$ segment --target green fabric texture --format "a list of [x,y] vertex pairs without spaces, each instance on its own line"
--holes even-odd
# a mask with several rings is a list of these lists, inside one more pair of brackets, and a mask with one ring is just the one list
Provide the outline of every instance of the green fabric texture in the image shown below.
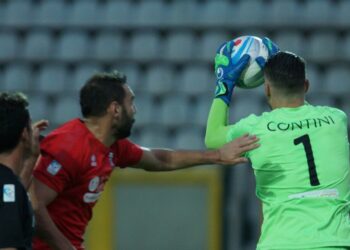
[[276,249],[310,249],[326,247],[343,247],[350,246],[350,217],[349,186],[350,182],[349,167],[349,144],[347,134],[347,118],[344,112],[334,108],[308,105],[307,104],[297,108],[282,108],[263,113],[261,116],[251,115],[230,126],[226,125],[228,109],[217,103],[213,103],[208,121],[207,135],[206,142],[208,147],[216,148],[223,144],[223,138],[226,134],[226,141],[232,140],[246,133],[257,135],[260,140],[260,147],[245,154],[251,160],[256,180],[256,195],[262,201],[264,220],[257,249],[269,250]]

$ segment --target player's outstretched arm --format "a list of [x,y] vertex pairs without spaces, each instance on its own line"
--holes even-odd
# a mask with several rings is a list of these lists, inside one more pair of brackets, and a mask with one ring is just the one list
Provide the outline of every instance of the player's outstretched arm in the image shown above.
[[191,167],[206,164],[210,164],[233,165],[239,163],[247,162],[247,159],[240,156],[244,153],[259,146],[258,143],[258,139],[254,136],[245,135],[227,144],[216,150],[205,150],[201,151],[189,150],[156,149],[143,148],[143,155],[139,163],[132,167],[144,169],[148,171],[168,171]]

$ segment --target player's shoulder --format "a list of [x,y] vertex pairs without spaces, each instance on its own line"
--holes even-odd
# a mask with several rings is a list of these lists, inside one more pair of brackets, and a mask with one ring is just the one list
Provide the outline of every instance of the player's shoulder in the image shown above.
[[65,145],[65,147],[69,146],[68,147],[78,141],[83,142],[80,140],[86,138],[87,129],[83,123],[78,119],[74,119],[65,123],[59,127],[54,130],[43,139],[41,143],[41,146],[43,146],[54,143],[60,143],[55,145],[57,145],[57,146],[61,145]]
[[271,116],[271,112],[266,111],[258,115],[256,114],[251,114],[246,117],[239,120],[236,124],[239,124],[243,126],[251,127],[255,128],[259,126],[259,124],[264,124],[266,120],[268,120]]
[[259,115],[253,114],[251,114],[239,120],[239,123],[251,124],[255,124],[259,122],[261,119],[263,115],[264,114]]
[[317,105],[312,107],[314,108],[314,109],[321,114],[323,114],[327,113],[337,117],[343,120],[347,120],[347,114],[343,111],[341,109],[329,106],[321,106]]
[[134,144],[130,139],[126,138],[122,139],[116,140],[115,144],[116,142],[119,146],[128,145],[134,145]]
[[73,160],[79,162],[83,155],[82,151],[86,151],[87,148],[91,147],[88,142],[89,138],[87,135],[88,134],[88,130],[82,122],[78,118],[73,120],[69,121],[53,131],[42,140],[40,144],[41,151],[45,154],[48,155],[62,164],[66,164],[68,161]]
[[120,139],[115,141],[115,142],[112,146],[113,150],[117,152],[124,152],[128,151],[133,148],[139,148],[141,147],[137,144],[133,142],[129,139],[127,138],[123,138],[125,139]]
[[0,183],[10,183],[17,184],[18,182],[18,177],[16,177],[14,173],[7,167],[1,164],[0,165]]

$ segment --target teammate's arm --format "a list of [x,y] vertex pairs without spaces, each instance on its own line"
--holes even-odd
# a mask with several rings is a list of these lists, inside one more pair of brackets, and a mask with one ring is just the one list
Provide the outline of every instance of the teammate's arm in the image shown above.
[[52,248],[50,249],[59,250],[74,250],[75,248],[65,236],[61,232],[54,223],[51,218],[46,207],[57,197],[58,193],[37,179],[35,177],[33,180],[33,188],[34,194],[31,195],[36,221],[36,234]]
[[245,135],[231,142],[226,144],[219,149],[215,150],[205,150],[201,151],[161,149],[154,149],[142,148],[143,152],[142,158],[138,164],[130,167],[141,168],[150,171],[168,171],[190,167],[203,164],[216,164],[231,165],[239,163],[247,162],[246,158],[239,156],[243,153],[259,146],[257,143],[258,139],[254,136]]

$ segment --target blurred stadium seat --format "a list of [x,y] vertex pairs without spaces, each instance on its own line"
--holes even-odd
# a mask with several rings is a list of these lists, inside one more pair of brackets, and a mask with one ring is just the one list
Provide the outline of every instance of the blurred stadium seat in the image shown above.
[[174,84],[174,72],[173,68],[169,65],[161,64],[163,65],[155,65],[150,67],[145,75],[145,78],[144,83],[146,84],[147,88],[147,92],[154,96],[159,96],[166,95],[173,91],[176,91],[177,89]]
[[104,8],[101,11],[101,22],[107,27],[130,27],[130,21],[134,16],[135,9],[132,5],[131,1],[109,1],[105,4]]
[[193,149],[197,150],[204,149],[204,135],[203,131],[195,127],[191,127],[193,128],[183,128],[178,130],[174,139],[173,146],[174,148],[181,149]]
[[146,147],[152,147],[150,148],[159,147],[168,147],[171,145],[171,141],[169,141],[168,134],[166,130],[162,127],[155,126],[154,128],[145,128],[140,135],[139,141],[137,143]]
[[279,1],[281,0],[274,0],[270,3],[271,5],[269,15],[266,15],[266,24],[270,26],[271,27],[277,27],[283,30],[287,27],[294,27],[300,25],[301,21],[302,8],[297,0]]
[[61,124],[69,120],[79,117],[81,117],[80,111],[79,102],[78,98],[75,96],[65,95],[56,102],[52,109],[51,119],[53,124],[57,125],[56,126]]
[[45,95],[35,94],[28,96],[29,102],[29,109],[31,116],[31,118],[33,121],[37,121],[41,119],[49,119],[50,122],[51,118],[49,115],[49,111],[50,111],[48,108],[49,106],[45,97]]
[[49,31],[34,31],[30,33],[29,33],[24,44],[23,58],[30,61],[35,62],[43,62],[44,60],[48,60],[52,57],[54,40]]
[[35,13],[33,19],[33,25],[36,27],[44,27],[49,29],[52,28],[62,28],[65,24],[67,18],[68,12],[68,7],[67,7],[65,2],[63,1],[43,1],[35,7]]
[[242,27],[240,28],[249,27],[262,27],[265,21],[265,13],[269,13],[268,12],[265,8],[266,7],[263,3],[262,1],[239,1],[237,5],[234,9],[236,10],[234,14],[229,15],[230,19],[229,19],[231,24],[236,27]]
[[66,25],[71,26],[82,27],[91,28],[95,28],[99,26],[101,21],[101,9],[99,4],[98,1],[75,0],[69,10],[66,22]]
[[306,78],[309,80],[310,86],[309,92],[316,93],[314,94],[321,93],[325,93],[326,91],[324,84],[324,78],[319,69],[313,64],[309,64],[307,65]]
[[92,47],[92,54],[93,58],[102,62],[115,62],[116,58],[120,60],[123,56],[124,40],[122,34],[115,32],[101,32],[96,36],[96,40]]
[[62,34],[62,35],[58,41],[57,45],[56,58],[59,60],[66,62],[78,62],[83,60],[87,58],[89,54],[89,46],[88,48],[89,42],[89,38],[87,34],[83,32],[78,32],[68,31]]
[[159,58],[161,53],[162,53],[162,49],[159,34],[153,31],[142,31],[138,32],[134,32],[130,42],[130,46],[129,53],[126,55],[129,56],[129,59],[136,60],[143,62],[145,62],[155,60]]
[[236,95],[234,99],[233,97],[233,102],[232,106],[236,107],[234,109],[230,109],[230,118],[231,122],[236,122],[243,118],[247,117],[251,114],[260,115],[263,111],[262,106],[262,102],[260,98],[252,98],[252,96],[247,94],[245,95],[241,94],[243,95]]
[[281,50],[286,50],[297,54],[303,57],[305,57],[305,40],[303,36],[303,35],[298,32],[294,31],[280,31],[274,36],[274,40],[279,46]]
[[335,23],[336,27],[347,28],[349,28],[350,26],[350,19],[348,18],[348,14],[350,10],[350,2],[346,0],[342,0],[336,5],[335,6],[335,11],[333,12],[337,14],[333,16]]
[[196,126],[201,126],[204,130],[206,125],[210,108],[213,100],[214,94],[214,89],[211,94],[201,95],[197,100],[195,104],[196,105],[191,106],[191,118],[189,122],[190,124],[192,123]]
[[163,51],[164,51],[163,55],[163,59],[168,60],[172,62],[185,62],[193,59],[195,55],[195,53],[196,41],[193,33],[188,31],[186,32],[174,32],[170,34],[169,35],[166,40],[165,43]]
[[329,68],[326,73],[325,78],[325,92],[329,95],[344,96],[345,98],[349,98],[350,94],[349,80],[350,78],[350,70],[348,66],[338,66],[336,67],[329,67]]
[[343,41],[343,43],[341,47],[340,48],[341,53],[339,52],[337,53],[337,57],[341,58],[346,61],[349,62],[350,62],[350,32],[347,32]]
[[189,65],[188,67],[184,68],[178,76],[177,83],[178,85],[177,90],[181,93],[191,96],[199,96],[207,93],[214,90],[215,81],[211,81],[210,77],[213,73],[205,66],[197,65],[192,65],[194,66]]
[[302,20],[304,20],[303,25],[305,25],[314,28],[316,27],[331,26],[334,22],[336,14],[334,4],[330,1],[309,0],[305,2],[305,6],[304,7]]
[[67,72],[65,66],[62,64],[45,64],[39,71],[35,79],[38,89],[39,92],[50,95],[62,95],[65,88],[65,86],[67,78]]
[[14,32],[1,32],[0,35],[0,62],[6,62],[15,59],[18,54],[20,46],[20,42],[17,36]]
[[315,62],[327,63],[335,60],[336,59],[337,49],[338,48],[340,47],[338,43],[339,41],[337,36],[335,32],[330,31],[324,32],[325,31],[321,31],[317,32],[314,32],[310,37],[306,43],[304,43],[305,45],[306,60],[311,60]]
[[128,84],[136,93],[143,90],[144,92],[147,88],[147,84],[145,80],[144,81],[144,76],[142,75],[139,67],[135,64],[124,64],[118,65],[120,64],[117,65],[112,67],[112,70],[117,70],[121,72],[127,76],[127,82]]
[[10,0],[12,1],[7,1],[7,5],[4,5],[4,16],[3,25],[7,27],[14,28],[28,28],[32,23],[34,10],[32,4],[31,6],[31,1],[15,0]]
[[25,93],[29,93],[27,92],[31,89],[33,89],[32,78],[32,74],[30,66],[26,64],[9,64],[6,68],[4,74],[3,82],[4,86],[4,89],[8,91],[21,91]]
[[193,1],[174,1],[170,3],[169,8],[169,14],[168,21],[167,21],[171,27],[175,28],[184,27],[195,27],[198,22],[196,15],[198,11],[199,5],[197,2]]
[[81,88],[93,74],[100,72],[102,70],[101,66],[95,63],[87,63],[83,64],[79,64],[72,73],[70,78],[69,87],[67,87],[67,91],[78,92]]
[[159,27],[163,26],[167,19],[168,13],[167,14],[168,9],[165,5],[164,1],[160,0],[154,0],[152,1],[140,1],[135,8],[135,16],[134,18],[130,18],[129,21],[136,27]]
[[165,127],[175,129],[180,126],[185,125],[190,120],[188,106],[189,108],[189,101],[186,96],[177,94],[178,95],[170,95],[166,97],[168,98],[164,98],[162,106],[160,107],[159,114],[159,124]]
[[218,27],[227,26],[227,24],[229,20],[230,14],[233,7],[229,1],[207,1],[202,4],[200,9],[198,10],[199,14],[199,17],[200,25],[206,28],[211,27]]
[[231,37],[228,37],[227,33],[223,31],[209,31],[204,33],[203,33],[196,44],[197,49],[194,57],[199,60],[211,63],[213,60],[213,56],[216,52],[216,49],[225,41],[232,39]]
[[307,95],[306,100],[313,105],[327,106],[336,107],[336,102],[333,96],[331,96],[327,93],[322,93],[324,94],[318,93],[310,93],[308,94]]
[[138,128],[143,129],[148,127],[150,128],[154,125],[158,123],[156,120],[158,116],[158,109],[160,108],[155,105],[152,95],[143,94],[142,95],[136,96],[134,103],[135,103],[137,112],[136,113],[136,120],[135,127]]

